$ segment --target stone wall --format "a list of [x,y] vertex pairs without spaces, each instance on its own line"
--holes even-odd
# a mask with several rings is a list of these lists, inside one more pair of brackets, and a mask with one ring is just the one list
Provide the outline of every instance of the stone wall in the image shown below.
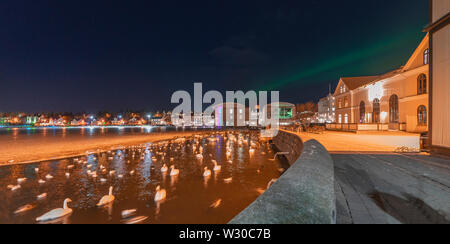
[[230,224],[336,224],[336,204],[334,188],[334,167],[333,162],[328,152],[321,144],[314,140],[310,140],[303,144],[298,136],[288,132],[280,131],[279,135],[273,140],[275,145],[282,151],[290,152],[287,158],[292,166],[269,189],[254,202],[231,221]]

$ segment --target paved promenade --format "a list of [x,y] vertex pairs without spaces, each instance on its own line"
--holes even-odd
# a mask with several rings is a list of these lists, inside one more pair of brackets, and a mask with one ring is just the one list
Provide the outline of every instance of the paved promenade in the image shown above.
[[402,146],[414,145],[415,136],[408,134],[398,135],[386,133],[380,134],[361,135],[356,134],[335,132],[327,132],[323,134],[299,133],[302,140],[317,139],[329,150],[335,165],[335,188],[337,200],[337,222],[343,224],[353,223],[358,224],[413,223],[450,223],[450,159],[434,157],[418,154],[398,154],[393,152],[397,147]]

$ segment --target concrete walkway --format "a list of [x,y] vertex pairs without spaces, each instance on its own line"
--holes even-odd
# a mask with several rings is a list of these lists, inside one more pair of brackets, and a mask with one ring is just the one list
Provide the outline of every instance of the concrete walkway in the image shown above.
[[371,224],[398,223],[450,223],[450,160],[427,156],[415,155],[385,154],[331,154],[335,164],[335,189],[337,197],[337,223]]
[[359,134],[340,132],[327,132],[322,134],[298,133],[304,142],[310,139],[315,139],[325,146],[333,158],[335,167],[335,189],[337,201],[337,222],[341,224],[368,224],[431,223],[450,223],[450,158],[441,158],[418,154],[404,154],[392,153],[396,148],[401,146],[414,147],[418,145],[419,137],[413,134],[391,132],[383,133]]

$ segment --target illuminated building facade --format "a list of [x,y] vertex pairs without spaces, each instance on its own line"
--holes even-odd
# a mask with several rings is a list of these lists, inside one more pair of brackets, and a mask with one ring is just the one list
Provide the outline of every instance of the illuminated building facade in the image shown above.
[[431,149],[433,153],[440,153],[450,155],[450,0],[430,0],[430,4],[429,25],[426,29],[430,36],[430,45],[431,55],[429,71],[430,73],[430,122],[429,135],[431,143]]
[[335,109],[335,97],[330,93],[328,96],[323,98],[319,100],[318,105],[318,109],[317,122],[320,123],[335,123],[336,112]]
[[399,130],[411,132],[424,132],[428,130],[428,112],[429,108],[428,103],[429,80],[428,69],[430,53],[429,48],[429,39],[427,34],[408,61],[405,66],[382,75],[376,76],[355,77],[341,78],[334,94],[336,105],[336,124],[327,126],[330,129],[355,130]]
[[[276,105],[278,105],[278,113],[277,111],[279,118],[279,125],[290,125],[294,124],[296,115],[296,108],[294,104],[284,102],[280,102]],[[267,106],[261,109],[261,112],[259,118],[259,124],[261,125],[265,125],[266,123],[266,118],[270,119],[271,118],[272,106],[274,106],[274,104],[268,104]]]

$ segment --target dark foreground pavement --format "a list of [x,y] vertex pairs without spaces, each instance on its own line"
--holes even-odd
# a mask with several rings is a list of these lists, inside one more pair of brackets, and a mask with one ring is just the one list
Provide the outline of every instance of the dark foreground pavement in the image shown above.
[[450,160],[422,155],[396,154],[367,154],[351,152],[347,153],[331,154],[335,164],[335,186],[337,202],[337,222],[343,224],[374,224],[397,223],[450,223]]

